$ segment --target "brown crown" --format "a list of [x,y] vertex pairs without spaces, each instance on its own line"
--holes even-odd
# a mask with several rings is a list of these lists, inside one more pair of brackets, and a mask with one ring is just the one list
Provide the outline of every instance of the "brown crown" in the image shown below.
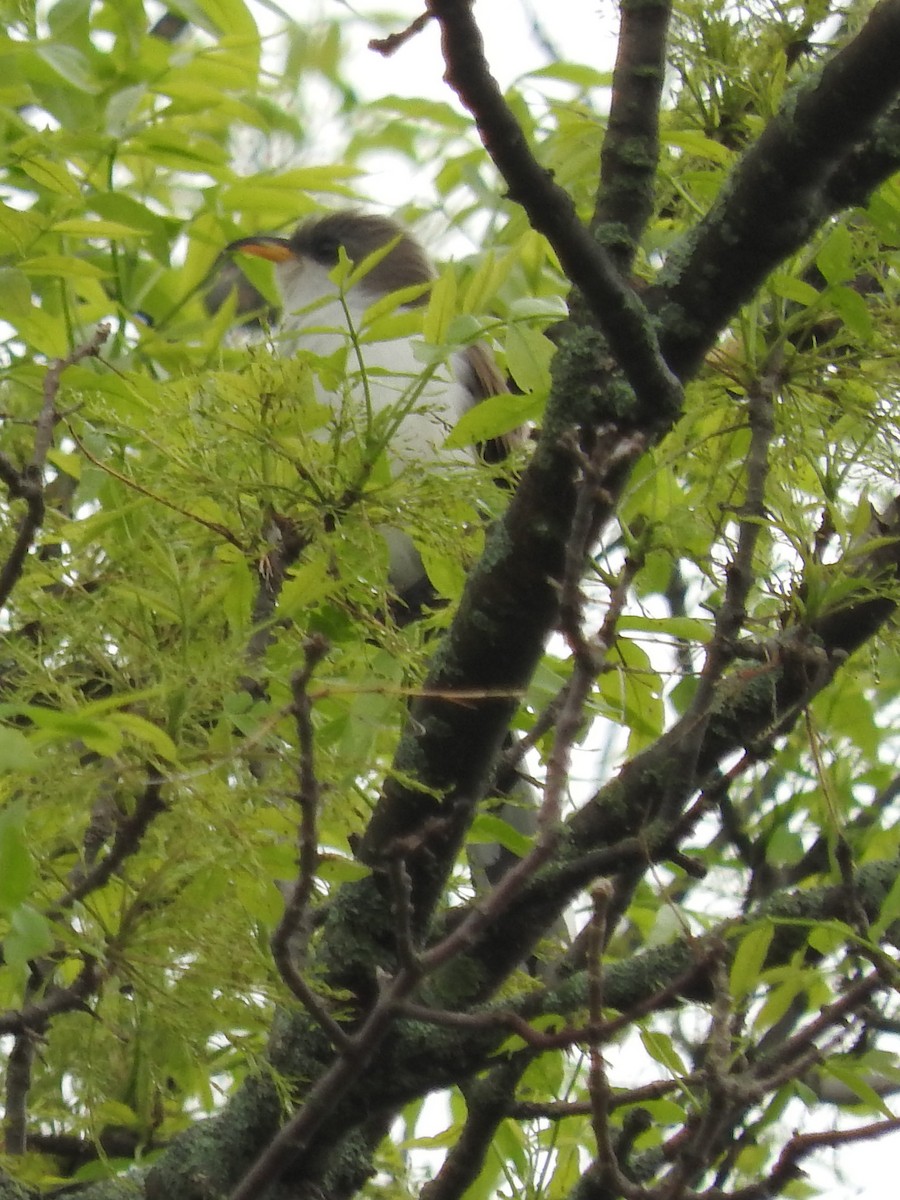
[[[392,250],[364,277],[359,286],[368,292],[385,295],[406,287],[430,282],[436,275],[422,247],[392,219],[383,216],[352,211],[341,211],[304,221],[289,239],[290,248],[296,254],[310,258],[329,269],[337,264],[339,247],[343,246],[350,261],[356,265],[378,249],[399,238]],[[425,303],[423,297],[410,303]]]

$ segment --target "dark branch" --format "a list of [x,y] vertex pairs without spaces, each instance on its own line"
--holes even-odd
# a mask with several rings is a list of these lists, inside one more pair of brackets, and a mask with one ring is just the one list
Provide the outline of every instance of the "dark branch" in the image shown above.
[[[801,246],[835,209],[837,180],[849,178],[842,166],[873,131],[877,121],[895,104],[900,83],[900,58],[893,52],[900,36],[900,3],[896,0],[881,0],[855,38],[785,99],[780,111],[741,160],[708,214],[671,255],[662,275],[657,307],[664,327],[660,339],[667,362],[680,378],[691,376],[720,331],[778,263]],[[882,166],[891,171],[890,158],[883,155]],[[867,176],[872,185],[879,180],[873,171]]]
[[43,384],[43,401],[35,426],[35,435],[31,460],[21,473],[17,472],[6,456],[0,457],[0,477],[6,484],[12,498],[26,500],[26,511],[20,522],[15,541],[0,572],[0,609],[5,605],[24,568],[28,553],[43,522],[45,510],[43,476],[47,455],[52,445],[53,431],[58,420],[57,400],[63,371],[86,358],[97,356],[109,334],[109,326],[101,323],[90,341],[78,347],[64,358],[56,360],[46,372]]
[[659,150],[659,107],[665,72],[667,37],[672,5],[666,0],[653,4],[637,0],[624,0],[620,7],[621,19],[609,117],[601,154],[600,186],[592,224],[623,276],[630,270],[636,249],[653,209]]
[[523,206],[534,229],[545,235],[558,256],[565,273],[586,300],[644,411],[679,412],[681,407],[681,387],[661,356],[656,336],[646,310],[595,238],[579,221],[571,197],[536,160],[517,121],[506,102],[486,63],[481,35],[472,14],[472,0],[429,0],[429,10],[440,23],[446,72],[444,78],[473,116],[484,146],[506,182],[510,198]]

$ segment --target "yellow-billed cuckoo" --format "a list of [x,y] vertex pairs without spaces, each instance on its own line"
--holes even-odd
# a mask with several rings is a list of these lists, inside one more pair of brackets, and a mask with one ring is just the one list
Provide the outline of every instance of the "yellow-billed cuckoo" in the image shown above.
[[[420,244],[390,218],[353,210],[336,212],[304,221],[290,237],[258,236],[233,241],[226,249],[272,260],[283,307],[281,321],[283,351],[307,350],[324,357],[347,345],[350,329],[361,330],[365,310],[378,299],[404,289],[418,289],[404,302],[407,308],[424,304],[435,273]],[[346,396],[319,392],[323,401],[343,408],[338,417],[352,428],[392,407],[397,420],[386,449],[395,472],[411,465],[446,465],[471,458],[463,452],[444,449],[445,438],[461,415],[485,397],[509,391],[488,349],[477,343],[455,353],[449,363],[429,373],[416,353],[416,339],[406,337],[361,345],[364,382],[361,376],[350,388],[350,401],[355,411],[347,422]],[[416,586],[425,574],[421,561],[409,538],[396,529],[383,529],[390,555],[390,582],[401,595]],[[341,247],[354,267],[385,246],[391,247],[363,276],[343,291],[330,277],[339,260]],[[515,434],[482,447],[482,457],[489,462],[499,461],[518,438]],[[348,374],[355,369],[353,353],[348,354]]]
[[[303,349],[324,357],[347,345],[350,328],[360,330],[366,309],[380,298],[407,288],[416,289],[404,303],[410,307],[424,304],[435,273],[422,247],[395,220],[351,209],[305,220],[290,237],[258,236],[234,240],[226,250],[254,255],[273,262],[282,304],[282,351],[290,353]],[[349,399],[363,420],[393,406],[400,417],[386,449],[396,471],[411,465],[442,467],[470,456],[444,448],[445,437],[461,415],[482,399],[510,390],[488,349],[477,343],[455,353],[447,367],[429,375],[415,352],[415,339],[402,338],[380,342],[365,342],[361,348],[366,378],[351,385]],[[383,529],[390,555],[390,582],[400,595],[408,595],[425,578],[423,565],[408,536],[397,529]],[[533,833],[535,824],[534,797],[513,778],[506,786],[520,795],[502,806],[502,816],[521,832]],[[510,864],[511,857],[496,844],[471,847],[472,871],[494,882]],[[344,292],[330,277],[339,261],[340,248],[354,266],[388,245],[390,249]],[[497,463],[525,437],[517,431],[478,448],[484,461]],[[338,409],[338,419],[343,420],[345,396],[320,392],[320,399]],[[352,355],[348,354],[348,374],[355,370]]]

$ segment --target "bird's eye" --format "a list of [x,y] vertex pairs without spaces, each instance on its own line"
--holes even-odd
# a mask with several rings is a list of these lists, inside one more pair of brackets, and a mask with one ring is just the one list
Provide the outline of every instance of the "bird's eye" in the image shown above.
[[324,232],[316,234],[312,241],[311,248],[311,254],[314,259],[322,264],[330,267],[336,265],[338,261],[341,242],[335,235]]

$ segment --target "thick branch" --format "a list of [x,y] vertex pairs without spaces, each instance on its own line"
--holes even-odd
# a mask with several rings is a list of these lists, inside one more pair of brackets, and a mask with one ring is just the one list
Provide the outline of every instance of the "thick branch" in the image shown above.
[[652,212],[659,150],[659,108],[665,70],[667,37],[672,7],[667,0],[647,4],[642,0],[624,0],[620,6],[621,20],[609,118],[602,148],[600,186],[592,224],[623,275],[630,269],[638,243]]
[[472,115],[486,149],[506,182],[510,198],[523,206],[533,228],[545,235],[555,251],[566,274],[587,301],[642,408],[651,411],[662,408],[675,413],[681,408],[681,387],[661,356],[656,336],[646,310],[597,241],[579,221],[571,197],[536,160],[513,113],[507,105],[485,59],[481,36],[472,14],[472,0],[429,0],[428,6],[441,27],[446,80]]
[[779,262],[803,245],[834,209],[835,197],[829,191],[843,164],[872,131],[879,118],[895,104],[900,83],[900,58],[894,53],[900,37],[900,1],[881,0],[858,35],[785,100],[780,111],[741,160],[709,213],[673,252],[662,275],[658,309],[663,325],[661,342],[668,363],[681,379],[693,373],[718,333]]

